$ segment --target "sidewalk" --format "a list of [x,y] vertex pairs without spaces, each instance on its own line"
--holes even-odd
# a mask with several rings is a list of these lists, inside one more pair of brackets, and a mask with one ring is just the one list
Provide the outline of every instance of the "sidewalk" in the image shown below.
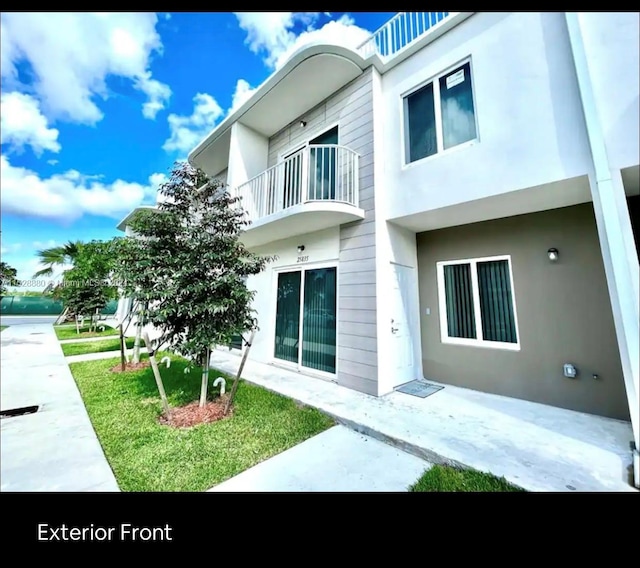
[[37,404],[40,408],[36,413],[0,419],[0,478],[2,491],[72,491],[119,491],[114,475],[105,457],[51,324],[25,324],[8,327],[0,335],[1,404],[3,411]]
[[428,462],[380,441],[353,431],[341,425],[337,425],[281,453],[274,456],[212,488],[208,492],[406,492],[430,466]]
[[[319,409],[334,417],[338,422],[360,432],[391,444],[433,463],[446,463],[469,467],[494,474],[530,491],[635,491],[629,481],[631,428],[629,423],[525,401],[449,386],[425,398],[394,392],[382,397],[373,397],[324,380],[310,377],[274,366],[248,360],[243,371],[244,379]],[[241,358],[234,353],[219,349],[212,352],[211,366],[234,376],[237,372]]]

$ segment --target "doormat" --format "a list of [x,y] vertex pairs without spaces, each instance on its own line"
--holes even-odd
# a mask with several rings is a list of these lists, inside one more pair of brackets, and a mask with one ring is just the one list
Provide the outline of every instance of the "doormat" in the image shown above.
[[396,391],[415,396],[422,398],[426,398],[428,396],[443,389],[445,387],[435,385],[419,380],[414,380],[397,388]]

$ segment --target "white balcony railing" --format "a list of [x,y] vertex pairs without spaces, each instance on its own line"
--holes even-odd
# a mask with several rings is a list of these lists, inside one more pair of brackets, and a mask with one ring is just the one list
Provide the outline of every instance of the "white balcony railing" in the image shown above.
[[450,12],[400,12],[374,33],[371,37],[357,48],[364,59],[376,53],[384,60],[390,58],[445,19]]
[[306,147],[236,188],[235,195],[241,199],[240,203],[246,212],[250,221],[254,222],[265,217],[278,213],[297,205],[313,202],[331,202],[344,203],[359,207],[358,183],[359,174],[358,163],[358,154],[351,149],[337,145],[312,145]]

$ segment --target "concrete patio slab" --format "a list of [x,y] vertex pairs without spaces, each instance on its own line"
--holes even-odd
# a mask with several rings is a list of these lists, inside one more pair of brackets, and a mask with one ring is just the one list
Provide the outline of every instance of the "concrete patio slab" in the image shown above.
[[[638,492],[630,485],[631,450],[632,431],[630,423],[447,385],[441,390],[424,399],[397,392],[381,397],[373,397],[324,380],[254,361],[247,361],[242,375],[246,380],[322,410],[353,429],[394,445],[430,462],[460,465],[491,473],[531,491],[621,491]],[[214,368],[235,375],[241,362],[238,354],[217,348],[212,354],[211,363]]]
[[338,425],[287,450],[212,488],[209,492],[404,492],[431,466],[428,462],[370,437]]
[[117,483],[100,445],[51,324],[25,323],[8,327],[0,335],[1,410],[37,405],[41,408],[36,413],[1,419],[0,424],[0,478],[2,491],[119,491]]

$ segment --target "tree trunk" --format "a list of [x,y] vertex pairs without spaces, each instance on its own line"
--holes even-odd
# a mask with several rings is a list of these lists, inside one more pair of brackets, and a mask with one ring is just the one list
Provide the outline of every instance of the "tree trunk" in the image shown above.
[[64,323],[66,318],[69,311],[69,309],[67,306],[63,311],[62,313],[55,322],[54,325]]
[[76,322],[76,326],[77,334],[80,334],[79,318],[77,314],[76,314],[75,318]]
[[254,328],[251,333],[250,338],[248,342],[245,350],[242,357],[239,369],[235,378],[227,401],[225,406],[224,413],[226,415],[230,408],[234,397],[236,393],[241,375],[249,352],[251,346],[253,342],[256,331]]
[[121,323],[120,328],[120,341],[121,363],[121,370],[124,372],[126,368],[125,353],[125,346],[124,333],[123,328]]
[[210,358],[210,348],[207,348],[205,354],[205,360],[203,364],[202,380],[201,385],[201,390],[199,406],[204,407],[206,403],[208,385]]
[[96,333],[99,320],[99,308],[96,308],[95,312],[95,316],[94,325],[93,331]]
[[139,308],[136,320],[136,333],[134,343],[132,361],[134,363],[139,363],[140,359],[140,352],[142,332],[143,320],[143,309]]
[[148,352],[150,362],[156,382],[161,398],[165,414],[168,419],[170,415],[170,411],[166,394],[157,362],[155,358],[155,351],[152,350],[151,343],[146,332],[143,335]]

